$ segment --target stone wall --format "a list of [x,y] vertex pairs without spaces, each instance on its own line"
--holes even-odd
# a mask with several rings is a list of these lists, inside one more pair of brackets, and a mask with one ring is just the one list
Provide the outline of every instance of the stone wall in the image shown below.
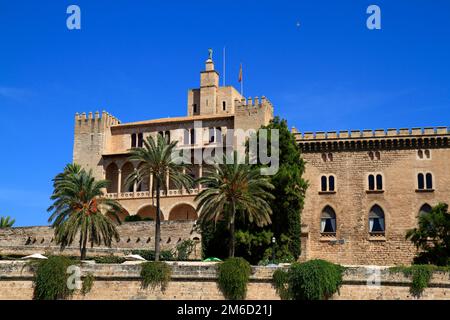
[[[389,129],[385,137],[381,137],[381,130],[369,134],[370,129],[358,134],[352,130],[355,137],[342,140],[330,138],[325,139],[323,134],[316,133],[315,138],[311,138],[306,134],[297,140],[301,146],[306,163],[305,178],[311,183],[306,193],[305,204],[302,214],[302,260],[319,258],[342,264],[357,265],[373,264],[384,265],[409,264],[416,254],[416,248],[405,237],[407,230],[417,227],[420,208],[426,204],[433,206],[441,202],[450,203],[450,149],[448,143],[448,134],[446,130],[437,128],[435,133],[428,133],[426,128],[423,134],[429,134],[430,139],[425,136],[408,136],[401,131],[395,136]],[[381,235],[369,234],[369,212],[374,205],[380,206],[385,214],[385,232]],[[326,206],[332,207],[336,216],[336,233],[331,234],[321,234],[321,214]],[[418,173],[433,173],[433,188],[429,190],[418,190]],[[368,174],[381,174],[383,178],[383,189],[374,191],[368,191]],[[335,191],[321,192],[321,176],[333,176],[335,180]],[[363,136],[366,131],[373,141],[366,141]],[[419,151],[428,153],[429,157],[420,157]],[[376,152],[379,157],[372,157]],[[317,139],[321,140],[315,145]]]
[[[16,228],[0,229],[0,254],[7,255],[26,255],[36,253],[56,253],[60,251],[59,246],[55,244],[54,237],[54,230],[49,227],[20,227]],[[154,237],[155,227],[154,222],[149,222],[130,222],[124,223],[118,227],[120,238],[119,242],[113,241],[111,248],[100,246],[101,247],[88,248],[88,255],[105,255],[110,254],[121,255],[125,252],[135,249],[143,249],[154,250]],[[201,259],[201,235],[195,229],[193,221],[182,222],[165,221],[161,223],[161,246],[162,250],[170,250],[175,248],[178,243],[189,239],[194,240],[197,244],[191,258],[196,259]],[[64,249],[63,254],[72,255],[79,255],[79,250],[76,242],[73,245]]]
[[[75,294],[72,299],[122,300],[163,299],[198,300],[213,300],[223,299],[223,296],[217,285],[216,263],[170,263],[173,270],[172,279],[163,293],[160,289],[141,289],[139,274],[140,265],[84,265],[81,270],[83,275],[91,273],[95,276],[93,288],[87,295]],[[390,274],[388,270],[381,268],[381,278],[380,287],[367,286],[368,271],[367,267],[352,267],[345,270],[344,281],[339,293],[335,294],[333,298],[338,300],[347,299],[382,299],[387,300],[406,299],[414,299],[409,292],[410,280],[399,273]],[[24,266],[25,262],[0,261],[0,300],[11,299],[32,299],[33,291],[32,274],[28,267]],[[272,274],[275,269],[268,267],[252,267],[252,273],[248,287],[247,299],[257,300],[261,299],[270,300],[280,299],[272,284]],[[450,283],[449,274],[443,273],[435,273],[430,283],[430,287],[425,289],[421,299],[450,299]]]

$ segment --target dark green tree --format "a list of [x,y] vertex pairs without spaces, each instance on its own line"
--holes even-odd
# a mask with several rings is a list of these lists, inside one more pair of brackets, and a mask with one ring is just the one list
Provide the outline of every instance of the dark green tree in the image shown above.
[[[276,117],[266,126],[261,127],[268,130],[267,139],[268,150],[270,150],[271,143],[271,134],[272,130],[278,130],[279,138],[279,169],[275,175],[270,176],[270,181],[275,188],[271,192],[274,198],[269,202],[273,212],[272,219],[272,225],[262,230],[254,227],[243,224],[238,225],[241,230],[256,237],[266,249],[263,257],[271,256],[272,246],[265,240],[267,235],[264,230],[270,230],[275,237],[277,242],[275,247],[277,259],[282,260],[297,259],[301,253],[301,212],[303,208],[305,193],[309,183],[302,178],[305,168],[305,163],[302,158],[300,149],[295,140],[295,136],[290,132],[286,120]],[[258,138],[261,144],[261,138],[258,133]],[[255,253],[262,251],[254,249]],[[255,260],[251,258],[246,258],[250,261]]]
[[415,263],[426,264],[433,264],[443,266],[449,265],[450,259],[450,214],[448,210],[448,205],[444,203],[439,203],[428,213],[419,216],[419,223],[418,227],[408,231],[405,238],[411,240],[420,252],[415,259]]

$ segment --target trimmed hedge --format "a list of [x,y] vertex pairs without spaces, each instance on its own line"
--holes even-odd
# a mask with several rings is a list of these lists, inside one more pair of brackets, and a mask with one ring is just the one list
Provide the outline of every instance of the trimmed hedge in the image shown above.
[[222,292],[225,298],[229,300],[244,300],[247,292],[247,286],[251,272],[251,266],[245,259],[241,258],[229,258],[218,265],[218,282],[219,288]]

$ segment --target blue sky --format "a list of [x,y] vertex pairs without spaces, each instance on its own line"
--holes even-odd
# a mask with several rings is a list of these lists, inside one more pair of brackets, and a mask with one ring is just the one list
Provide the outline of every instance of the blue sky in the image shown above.
[[[198,86],[199,72],[204,66],[208,47],[214,48],[216,66],[221,72],[223,46],[227,47],[227,83],[239,87],[237,81],[240,62],[244,65],[245,92],[247,96],[267,96],[275,105],[275,112],[301,131],[411,127],[424,126],[448,126],[450,117],[450,0],[343,1],[272,1],[154,1],[134,0],[10,1],[0,0],[0,141],[1,146],[0,215],[10,215],[17,219],[17,226],[46,224],[52,177],[72,159],[74,112],[106,110],[125,122],[163,117],[185,115],[187,90]],[[381,7],[382,30],[366,29],[366,7],[375,3]],[[72,3],[81,7],[81,30],[70,31],[66,27],[66,9]]]

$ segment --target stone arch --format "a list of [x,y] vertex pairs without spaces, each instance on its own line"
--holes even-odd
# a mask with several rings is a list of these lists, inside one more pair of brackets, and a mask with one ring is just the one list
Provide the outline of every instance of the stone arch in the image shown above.
[[[137,191],[139,192],[150,191],[150,177],[148,176],[144,176],[142,181],[137,185]],[[140,163],[137,168],[140,169],[144,164],[145,163]]]
[[132,163],[131,162],[127,162],[122,166],[121,171],[121,191],[124,192],[133,192],[133,185],[127,187],[126,184],[126,180],[129,175],[134,172],[134,167]]
[[[136,215],[140,216],[143,219],[147,218],[151,218],[152,220],[156,220],[156,206],[152,205],[145,205],[141,207],[140,207],[137,212]],[[163,213],[161,209],[160,212],[161,221],[165,220]]]
[[106,167],[105,174],[105,179],[109,181],[109,184],[107,188],[107,193],[117,193],[118,191],[118,174],[119,170],[117,165],[113,162]]
[[330,205],[326,205],[323,209],[321,213],[321,219],[320,232],[323,233],[336,233],[337,223],[336,215],[335,211]]
[[195,209],[191,204],[185,203],[181,203],[176,205],[170,210],[169,219],[170,220],[175,221],[173,220],[181,221],[192,220],[196,220],[198,219],[198,215]]

